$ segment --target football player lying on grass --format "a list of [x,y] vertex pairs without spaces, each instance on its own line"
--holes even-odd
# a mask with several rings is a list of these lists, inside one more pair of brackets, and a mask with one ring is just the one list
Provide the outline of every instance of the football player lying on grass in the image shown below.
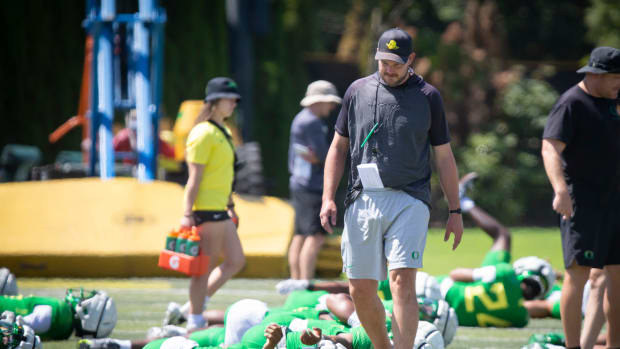
[[19,325],[26,325],[31,328],[44,340],[64,340],[69,338],[73,332],[78,337],[94,337],[98,338],[108,336],[114,328],[117,320],[117,314],[114,301],[104,291],[90,291],[86,292],[82,289],[74,291],[69,288],[64,299],[58,299],[49,297],[21,296],[0,296],[0,312],[8,314],[13,313],[16,321]]
[[[107,338],[103,339],[87,339],[80,341],[80,349],[101,349],[112,348],[116,349],[143,348],[154,339],[178,336],[187,337],[202,346],[231,346],[240,342],[242,337],[249,328],[264,321],[281,322],[287,323],[297,318],[310,319],[331,319],[324,307],[320,305],[318,310],[313,307],[295,307],[296,304],[305,304],[319,302],[318,300],[312,302],[312,298],[307,295],[287,300],[287,304],[292,308],[268,308],[265,302],[253,299],[243,299],[232,304],[225,312],[224,327],[220,325],[211,325],[210,327],[189,332],[185,328],[173,325],[166,325],[162,327],[156,327],[149,329],[147,339],[134,341]],[[319,297],[313,295],[315,299]]]
[[538,318],[544,310],[546,315],[551,313],[547,303],[528,303],[528,301],[542,299],[550,292],[555,280],[555,273],[549,263],[535,256],[521,258],[511,265],[511,232],[488,213],[476,205],[466,194],[476,177],[476,173],[469,173],[460,180],[461,209],[470,216],[477,226],[494,240],[491,248],[484,258],[481,267],[475,269],[459,268],[451,271],[448,277],[438,278],[442,296],[456,311],[461,326],[472,326],[523,327],[527,325],[531,311]]

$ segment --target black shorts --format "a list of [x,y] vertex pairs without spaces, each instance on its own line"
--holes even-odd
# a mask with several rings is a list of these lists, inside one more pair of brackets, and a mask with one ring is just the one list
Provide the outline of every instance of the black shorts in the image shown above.
[[295,212],[295,234],[304,235],[326,234],[326,231],[321,227],[319,215],[322,203],[322,194],[301,189],[291,189],[291,199]]
[[595,200],[577,200],[574,204],[574,216],[568,220],[560,219],[560,227],[562,235],[562,243],[565,267],[569,267],[574,262],[582,266],[588,266],[601,269],[606,265],[620,264],[620,193],[615,199],[607,201],[603,206]]
[[221,221],[226,220],[230,218],[227,211],[212,211],[201,210],[197,211],[193,211],[193,216],[196,227],[203,223],[208,222]]

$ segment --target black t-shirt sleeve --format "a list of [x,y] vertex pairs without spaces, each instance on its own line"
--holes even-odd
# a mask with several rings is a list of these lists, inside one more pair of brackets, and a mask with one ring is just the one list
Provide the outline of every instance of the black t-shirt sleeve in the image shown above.
[[431,146],[437,146],[451,142],[450,141],[450,136],[442,98],[437,90],[433,90],[428,95],[431,111],[431,126],[429,132],[429,138]]
[[335,127],[335,131],[340,135],[344,137],[349,138],[348,122],[348,116],[349,110],[351,106],[351,102],[353,86],[349,86],[343,98],[342,103],[341,109],[336,121]]
[[568,145],[574,134],[574,125],[571,108],[571,105],[567,103],[559,103],[553,107],[546,122],[543,134],[543,139],[552,139],[559,140]]

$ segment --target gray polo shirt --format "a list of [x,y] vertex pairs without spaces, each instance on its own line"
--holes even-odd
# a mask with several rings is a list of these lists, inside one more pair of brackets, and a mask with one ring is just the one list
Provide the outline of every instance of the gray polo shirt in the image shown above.
[[[448,143],[450,138],[441,96],[437,89],[423,80],[420,76],[414,74],[402,85],[395,87],[387,86],[377,73],[353,82],[345,94],[335,129],[341,136],[349,138],[350,167],[346,205],[354,201],[361,191],[362,186],[356,166],[365,163],[376,163],[384,186],[402,190],[430,206],[430,179],[431,175],[430,154],[430,147]],[[375,124],[377,124],[374,133],[361,148],[363,142]]]
[[[320,194],[323,188],[323,175],[324,163],[329,147],[329,138],[328,136],[329,128],[325,121],[312,113],[308,108],[305,108],[295,116],[291,126],[288,162],[290,177],[289,183],[291,189],[302,189]],[[321,163],[318,164],[311,164],[301,157],[295,147],[300,148],[306,147],[312,150]]]

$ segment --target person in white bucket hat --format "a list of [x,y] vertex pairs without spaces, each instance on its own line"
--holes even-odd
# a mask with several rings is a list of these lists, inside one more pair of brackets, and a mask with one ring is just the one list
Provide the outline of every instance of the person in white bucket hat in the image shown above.
[[288,257],[290,272],[290,279],[282,281],[281,284],[297,283],[306,284],[314,277],[316,258],[325,240],[326,232],[321,226],[319,218],[323,186],[323,177],[324,163],[329,147],[330,136],[329,132],[330,128],[326,121],[331,112],[342,102],[335,85],[322,79],[309,84],[305,96],[300,103],[303,108],[295,117],[291,126],[288,166],[290,174],[290,182],[291,201],[296,212],[295,225],[295,233],[289,248]]

